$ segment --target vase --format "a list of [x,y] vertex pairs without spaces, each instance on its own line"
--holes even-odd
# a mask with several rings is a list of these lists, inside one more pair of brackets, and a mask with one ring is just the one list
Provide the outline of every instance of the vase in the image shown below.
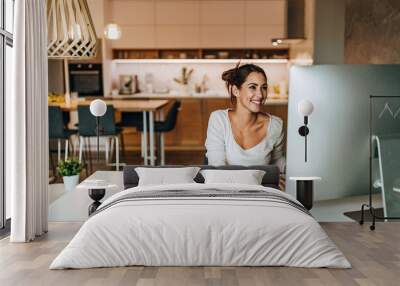
[[68,176],[63,176],[64,186],[64,188],[66,192],[73,191],[78,184],[79,182],[79,173],[78,175]]
[[180,88],[181,95],[190,95],[191,93],[191,88],[189,84],[182,84],[181,83]]

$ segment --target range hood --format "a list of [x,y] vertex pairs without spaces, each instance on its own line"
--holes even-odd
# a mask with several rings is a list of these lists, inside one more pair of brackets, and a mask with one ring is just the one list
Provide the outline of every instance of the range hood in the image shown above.
[[281,44],[295,44],[305,40],[305,35],[304,31],[305,27],[305,0],[287,0],[286,21],[286,37],[280,38],[273,38],[271,41],[273,46],[277,46]]

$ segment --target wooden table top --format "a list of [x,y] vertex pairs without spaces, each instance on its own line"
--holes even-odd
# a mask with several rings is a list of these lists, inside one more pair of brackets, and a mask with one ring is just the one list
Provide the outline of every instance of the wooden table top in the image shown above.
[[[169,100],[154,100],[153,99],[149,100],[104,100],[107,105],[113,105],[114,109],[118,111],[125,112],[132,112],[151,111],[155,111],[163,107],[168,104]],[[79,100],[73,100],[70,104],[62,103],[49,103],[48,106],[58,106],[64,111],[73,111],[77,110],[78,105],[90,105],[91,101],[85,100],[83,101]]]

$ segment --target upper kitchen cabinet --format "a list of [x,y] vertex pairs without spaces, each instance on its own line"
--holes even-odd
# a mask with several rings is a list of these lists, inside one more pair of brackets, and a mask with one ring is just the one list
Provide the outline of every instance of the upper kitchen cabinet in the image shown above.
[[156,48],[156,34],[154,25],[135,25],[133,26],[121,26],[122,35],[121,39],[112,41],[112,47],[116,49],[121,49],[140,48],[144,49],[151,48]]
[[198,48],[200,43],[199,29],[199,25],[156,25],[156,44],[157,48],[174,48],[178,49],[183,48]]
[[286,10],[287,0],[267,0],[263,1],[259,0],[255,0],[251,1],[246,1],[245,10],[245,25],[260,25],[273,27],[274,26],[285,26],[286,20]]
[[132,1],[122,0],[112,0],[110,8],[111,8],[111,17],[112,21],[122,26],[143,25],[154,25],[155,21],[155,15],[154,2],[146,0],[136,0]]
[[205,25],[200,27],[201,31],[200,39],[202,48],[241,48],[245,46],[245,41],[244,32],[245,30],[243,25],[213,25],[207,26]]
[[143,0],[127,1],[121,0],[110,1],[110,10],[111,21],[120,25],[123,36],[118,40],[112,41],[112,48],[155,48],[156,46],[155,16],[154,1]]
[[213,1],[207,0],[209,1],[200,1],[200,23],[202,26],[215,25],[245,25],[245,16],[244,12],[245,8],[245,1],[233,1],[225,0]]
[[212,49],[218,48],[227,49],[246,49],[250,48],[263,49],[271,49],[271,38],[284,37],[286,28],[286,0],[145,0],[109,0],[111,11],[109,21],[105,21],[105,24],[111,21],[120,25],[122,30],[122,38],[110,44],[115,49]]
[[285,33],[285,26],[281,26],[275,25],[276,26],[260,25],[245,25],[245,46],[248,48],[273,48],[271,41],[274,38],[280,38],[284,37]]
[[244,15],[245,1],[200,1],[200,47],[205,48],[240,48],[245,46],[244,35],[244,24],[245,22]]
[[245,41],[246,47],[256,48],[257,47],[273,47],[270,41],[274,38],[280,38],[285,37],[286,31],[286,9],[287,1],[283,0],[278,0],[258,1],[254,0],[252,1],[246,1],[245,14],[246,24]]
[[155,4],[155,16],[156,14],[155,23],[157,25],[199,25],[199,1],[174,1],[157,1]]
[[199,1],[178,1],[157,1],[155,4],[155,10],[156,44],[157,48],[198,48],[200,43],[199,20]]

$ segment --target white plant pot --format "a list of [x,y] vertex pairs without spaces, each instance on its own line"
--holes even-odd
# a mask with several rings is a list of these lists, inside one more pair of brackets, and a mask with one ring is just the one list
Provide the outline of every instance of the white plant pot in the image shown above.
[[191,93],[191,86],[188,84],[181,84],[180,87],[180,91],[182,94],[180,95],[190,95]]
[[65,191],[69,192],[70,191],[74,190],[77,185],[78,185],[79,181],[79,173],[78,175],[70,176],[63,176],[64,186]]

